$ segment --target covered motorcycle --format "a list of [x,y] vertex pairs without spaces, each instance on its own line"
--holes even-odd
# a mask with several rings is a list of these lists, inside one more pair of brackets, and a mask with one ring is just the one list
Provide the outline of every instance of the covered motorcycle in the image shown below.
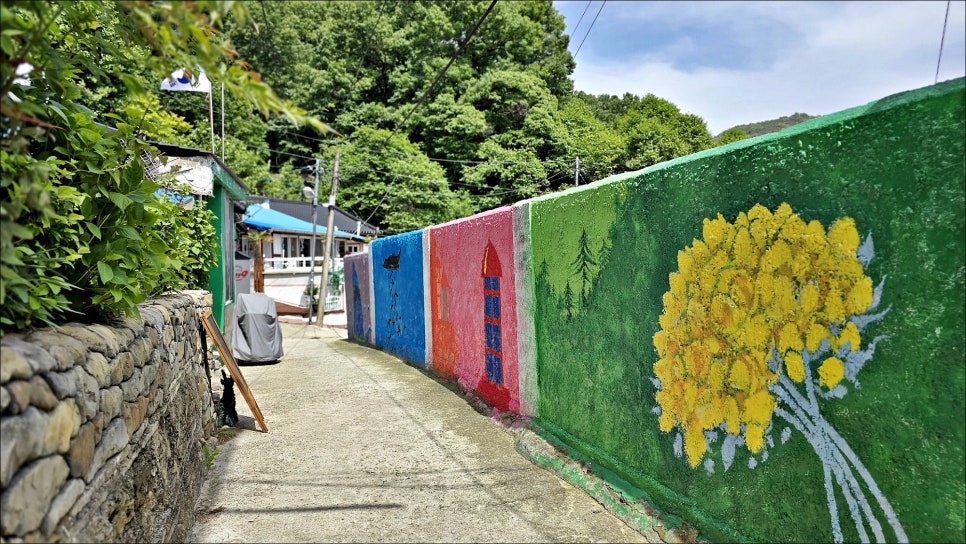
[[264,294],[255,293],[251,294],[238,294],[234,315],[235,325],[232,331],[232,348],[235,359],[241,362],[264,362],[275,361],[283,357],[282,335],[274,299]]

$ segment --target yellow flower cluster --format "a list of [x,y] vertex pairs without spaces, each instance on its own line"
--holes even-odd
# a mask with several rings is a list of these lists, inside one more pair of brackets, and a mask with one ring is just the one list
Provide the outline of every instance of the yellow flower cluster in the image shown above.
[[[802,349],[815,353],[827,337],[834,353],[848,341],[853,352],[860,347],[860,331],[846,318],[865,312],[872,303],[873,285],[855,254],[860,240],[853,220],[847,216],[834,222],[827,232],[818,221],[804,222],[785,202],[773,213],[759,204],[740,214],[732,225],[721,216],[703,221],[703,238],[678,253],[678,271],[669,275],[670,290],[663,296],[664,313],[659,317],[661,329],[652,338],[660,358],[653,368],[663,387],[655,397],[661,408],[660,425],[664,433],[680,426],[685,438],[685,448],[691,467],[696,467],[706,451],[703,431],[713,429],[724,423],[727,432],[737,435],[745,424],[744,438],[750,451],[760,452],[776,401],[768,388],[783,372],[798,384],[806,380]],[[844,378],[844,364],[839,358],[829,356],[817,369],[820,385],[833,388]],[[784,367],[774,372],[767,367],[773,346],[779,354]],[[833,335],[829,325],[839,324],[839,335]]]

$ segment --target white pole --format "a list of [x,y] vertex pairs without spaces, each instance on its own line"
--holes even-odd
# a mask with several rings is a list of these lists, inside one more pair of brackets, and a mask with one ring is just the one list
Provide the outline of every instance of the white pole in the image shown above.
[[225,115],[224,88],[224,84],[222,81],[221,86],[221,158],[224,163],[225,157],[225,137],[224,133]]
[[208,93],[209,99],[209,119],[211,138],[211,152],[214,157],[215,154],[214,134],[213,127],[213,114],[212,97],[212,93],[210,88]]
[[320,294],[320,307],[319,318],[317,322],[320,327],[323,325],[324,307],[329,280],[331,250],[334,232],[334,210],[337,190],[340,149],[336,149],[330,193],[328,204],[328,210],[326,240],[323,255],[323,267]]

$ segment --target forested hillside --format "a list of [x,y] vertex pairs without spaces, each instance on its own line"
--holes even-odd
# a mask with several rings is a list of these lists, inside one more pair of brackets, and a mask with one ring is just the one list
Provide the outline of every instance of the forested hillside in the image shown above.
[[796,113],[789,116],[783,116],[776,119],[769,120],[732,127],[730,131],[738,130],[744,132],[749,137],[754,137],[779,131],[792,126],[816,117],[805,113]]
[[[641,95],[603,96],[574,93],[570,75],[574,68],[562,15],[547,1],[416,1],[409,2],[369,1],[267,1],[248,4],[251,19],[241,25],[229,15],[215,40],[226,40],[278,95],[331,127],[325,134],[307,125],[296,126],[286,118],[263,118],[230,96],[225,101],[226,161],[258,195],[299,199],[304,169],[320,158],[328,184],[336,148],[340,150],[338,204],[392,234],[419,228],[624,171],[641,168],[716,145],[704,121],[641,89]],[[167,114],[154,137],[206,149],[210,147],[207,97],[199,93],[161,93],[143,100],[151,115]],[[119,108],[108,89],[88,95],[93,110],[106,113]],[[214,94],[216,137],[220,132],[220,99]]]

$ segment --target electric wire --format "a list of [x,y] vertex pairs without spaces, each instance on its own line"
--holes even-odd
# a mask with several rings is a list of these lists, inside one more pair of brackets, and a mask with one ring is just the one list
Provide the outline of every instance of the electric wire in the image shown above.
[[[374,155],[386,155],[412,159],[420,159],[424,158],[435,162],[461,164],[468,164],[517,165],[556,163],[563,164],[572,164],[573,160],[569,159],[553,159],[526,161],[503,161],[441,158],[422,155],[414,155],[393,151],[353,146],[351,149],[368,152]],[[281,131],[274,131],[281,135],[307,140],[328,146],[345,146],[345,142],[336,142],[309,136],[295,132]],[[314,160],[314,158],[297,155],[292,156]],[[215,114],[220,114],[221,109],[214,109]],[[197,107],[196,112],[202,113],[202,109]],[[203,112],[207,117],[207,107]]]
[[581,15],[576,24],[573,28],[571,32],[575,34],[579,28],[582,21],[592,2],[592,0],[588,0],[588,1]]
[[[370,172],[410,179],[439,183],[444,183],[448,186],[452,185],[470,187],[476,187],[478,185],[458,182],[452,182],[445,179],[437,179],[414,176],[381,170],[367,168],[360,166],[356,166],[346,170],[344,177],[349,177],[353,174],[361,172]],[[302,159],[311,160],[315,160],[314,157],[272,149],[267,147],[263,147],[243,142],[244,146],[261,151],[265,151],[273,154],[289,156]],[[571,161],[563,159],[554,159],[546,161],[529,161],[515,164],[539,164],[554,163],[571,164]],[[558,171],[547,178],[548,183],[567,173]],[[418,157],[416,156],[402,155],[406,157]],[[488,196],[486,195],[472,195],[475,196]]]
[[[409,155],[404,153],[392,151],[367,148],[357,146],[353,146],[353,149],[369,152],[371,154],[378,154],[394,156],[416,159],[425,158],[434,162],[466,164],[485,164],[508,165],[527,164],[553,162],[555,161],[560,162],[570,163],[570,159],[548,159],[544,161],[504,161],[482,160],[458,159],[451,159],[425,156],[423,155]],[[331,141],[315,138],[297,133],[281,132],[283,134],[313,141],[327,145],[345,145],[344,143]]]
[[[423,94],[399,125],[397,125],[383,143],[383,147],[388,143],[398,130],[406,124],[413,113],[421,106],[449,68],[461,54],[478,29],[494,8],[498,0],[493,0],[483,14],[463,40],[455,53],[448,63],[440,72],[429,87]],[[368,222],[381,206],[385,199],[385,196],[366,221]],[[387,191],[391,190],[392,184],[387,189]]]
[[601,5],[590,26],[584,37],[573,56],[574,59],[579,52],[587,38],[602,10],[607,0],[604,0]]
[[480,26],[490,13],[499,0],[492,0],[492,2],[461,43],[455,54],[451,58],[447,64],[436,77],[428,89],[423,94],[399,125],[390,134],[386,139],[383,145],[389,142],[391,138],[401,127],[405,126],[412,114],[422,105],[457,58],[461,55],[465,48]]
[[951,0],[947,0],[947,4],[946,9],[942,34],[938,57],[937,62],[936,72],[935,76],[934,83],[938,83],[938,79],[941,59],[944,44],[944,40],[946,32],[948,21],[948,17],[950,9]]
[[[519,165],[538,164],[550,170],[574,164],[574,160],[564,159],[555,159],[524,161],[478,161],[435,158],[388,151],[356,147],[352,150],[364,151],[373,154],[382,154],[412,159],[419,159],[424,158],[434,161],[482,165],[486,164],[503,165]],[[354,166],[344,171],[343,177],[347,178],[359,172],[370,172],[394,176],[393,184],[398,177],[420,181],[427,181],[437,183],[445,183],[449,186],[479,187],[475,184],[470,184],[452,181],[418,177],[359,166]],[[245,142],[241,142],[245,147],[272,154],[292,157],[309,161],[314,161],[315,157],[298,154],[255,145]],[[558,170],[547,177],[545,181],[549,184],[569,173]],[[497,192],[483,195],[468,195],[482,198],[506,193]],[[584,166],[593,166],[594,163],[585,161]],[[300,136],[296,133],[285,133],[294,136]],[[582,167],[580,173],[586,176]],[[325,143],[322,139],[318,141]]]
[[[358,77],[364,63],[365,58],[371,47],[372,40],[370,39],[366,41],[366,46],[360,58],[356,71],[353,77],[353,83],[350,89],[350,96],[355,87],[358,82]],[[376,30],[381,19],[384,13],[384,8],[388,2],[380,2],[380,7],[378,16],[374,25],[372,29]],[[372,35],[376,35],[374,31]]]

